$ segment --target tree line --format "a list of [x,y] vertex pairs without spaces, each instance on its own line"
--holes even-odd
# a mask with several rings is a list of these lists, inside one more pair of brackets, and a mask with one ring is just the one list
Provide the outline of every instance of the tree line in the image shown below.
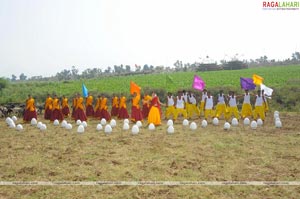
[[[25,80],[34,81],[65,81],[77,79],[88,79],[101,77],[105,76],[124,75],[146,74],[151,73],[171,72],[190,71],[203,71],[203,67],[206,67],[205,70],[213,70],[222,69],[222,66],[227,67],[228,63],[226,60],[220,60],[220,65],[208,59],[210,56],[206,56],[207,59],[201,62],[187,63],[183,63],[182,61],[178,60],[174,63],[174,67],[166,66],[155,66],[146,64],[142,66],[140,65],[136,65],[132,66],[128,65],[115,65],[112,67],[108,66],[106,69],[96,68],[98,67],[86,69],[80,74],[78,69],[74,66],[71,67],[71,69],[64,69],[61,71],[56,73],[56,75],[49,77],[37,76],[33,76],[29,78],[23,73],[19,74],[19,80],[16,75],[12,74],[11,78],[7,78],[6,80],[13,81],[27,81]],[[268,66],[300,64],[300,52],[294,52],[290,58],[283,60],[268,59],[266,55],[260,57],[256,59],[245,60],[239,61],[236,57],[232,58],[231,62],[239,62],[248,67]],[[204,65],[208,63],[206,62],[210,62],[209,65]],[[1,92],[1,86],[0,89]]]

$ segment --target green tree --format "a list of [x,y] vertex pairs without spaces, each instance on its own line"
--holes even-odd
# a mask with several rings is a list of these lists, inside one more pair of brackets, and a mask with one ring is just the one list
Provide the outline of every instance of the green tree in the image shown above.
[[23,73],[21,73],[19,77],[20,80],[23,81],[27,79],[27,76]]
[[12,74],[11,82],[12,81],[16,81],[17,77],[16,75]]

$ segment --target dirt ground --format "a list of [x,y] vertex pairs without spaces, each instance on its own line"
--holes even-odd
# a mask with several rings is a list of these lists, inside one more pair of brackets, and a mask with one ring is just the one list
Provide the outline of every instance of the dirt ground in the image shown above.
[[[1,149],[0,158],[0,181],[100,181],[104,180],[113,181],[300,181],[300,113],[281,113],[280,117],[283,125],[280,129],[275,128],[271,112],[263,126],[253,130],[240,121],[238,127],[232,127],[227,131],[223,130],[224,120],[220,120],[219,126],[214,126],[209,122],[208,128],[201,128],[201,119],[194,119],[199,127],[194,131],[183,127],[180,120],[174,126],[175,132],[172,136],[167,134],[166,120],[153,131],[149,131],[145,124],[138,135],[131,135],[131,131],[122,131],[123,121],[117,120],[117,125],[110,136],[101,131],[96,131],[97,120],[88,120],[88,126],[83,134],[78,134],[75,122],[67,119],[73,126],[73,130],[66,130],[47,121],[39,120],[47,124],[47,129],[44,133],[29,124],[23,124],[24,130],[19,132],[6,126],[5,119],[0,120],[0,145]],[[0,198],[160,198],[300,198],[300,186],[0,186]]]

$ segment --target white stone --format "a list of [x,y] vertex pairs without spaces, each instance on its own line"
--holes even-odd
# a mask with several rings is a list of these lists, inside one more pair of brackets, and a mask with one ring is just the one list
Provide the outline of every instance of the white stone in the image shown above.
[[167,129],[167,133],[170,134],[174,134],[174,127],[173,126],[169,126]]
[[31,123],[32,126],[36,126],[37,124],[37,120],[34,118],[32,118]]
[[155,130],[155,125],[152,123],[150,123],[148,127],[149,130],[151,131]]
[[131,131],[133,135],[137,135],[139,132],[139,127],[137,125],[133,125]]
[[123,126],[123,130],[129,130],[130,127],[128,123],[124,123]]
[[79,125],[77,129],[77,133],[84,133],[85,130],[83,125],[81,125],[83,124]]
[[14,122],[13,121],[9,124],[9,128],[15,128],[16,126]]
[[111,134],[112,132],[112,128],[108,123],[105,127],[104,132],[107,134]]
[[250,125],[250,126],[253,130],[257,129],[257,122],[256,121],[252,121]]
[[54,120],[53,124],[55,125],[53,126],[58,126],[59,125],[59,121],[57,120],[58,119]]
[[203,128],[206,128],[208,124],[206,120],[202,120],[201,125]]
[[104,118],[102,118],[100,122],[103,126],[106,125],[106,119]]
[[218,118],[215,117],[212,122],[213,124],[214,125],[216,126],[220,123],[219,122]]
[[275,127],[277,128],[281,128],[282,126],[282,122],[279,120],[278,119],[275,123]]
[[112,128],[116,127],[117,123],[116,124],[116,120],[112,119],[110,122],[110,124]]
[[67,131],[68,130],[71,130],[72,128],[72,124],[68,123],[66,126]]
[[61,127],[66,128],[67,122],[68,121],[64,120],[61,122]]
[[15,116],[13,116],[12,119],[15,123],[17,121],[17,117]]
[[191,122],[190,127],[191,130],[196,130],[197,128],[197,124],[195,122]]
[[246,126],[250,125],[250,119],[249,118],[245,118],[244,121],[244,125]]
[[23,126],[20,124],[18,124],[16,128],[18,131],[22,131],[23,130]]
[[232,126],[238,126],[238,122],[237,118],[233,118],[231,122]]
[[76,122],[76,125],[79,125],[77,126],[81,125],[81,120],[78,119]]
[[14,121],[9,117],[7,117],[6,120],[7,125],[8,125],[12,122],[10,121]]
[[169,119],[167,122],[167,126],[170,127],[168,126],[173,126],[173,120]]
[[85,121],[83,121],[82,124],[84,127],[85,129],[87,126],[87,122]]
[[229,130],[231,125],[230,124],[229,122],[225,122],[224,125],[224,130]]
[[99,131],[103,130],[103,126],[99,123],[98,125],[97,123],[96,130]]
[[186,119],[184,119],[182,124],[184,125],[182,126],[188,126],[189,125],[189,121]]
[[46,131],[47,130],[47,126],[44,124],[43,123],[40,129],[42,131]]
[[136,124],[139,128],[142,127],[142,122],[141,121],[137,121]]
[[263,125],[263,121],[260,119],[257,120],[257,125],[260,126],[262,126]]
[[38,122],[37,124],[37,128],[40,129],[41,129],[41,128],[43,124],[42,122]]

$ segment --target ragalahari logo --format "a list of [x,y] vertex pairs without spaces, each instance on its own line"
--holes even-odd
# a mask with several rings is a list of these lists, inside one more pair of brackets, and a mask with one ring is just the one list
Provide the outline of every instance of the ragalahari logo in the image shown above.
[[262,4],[262,9],[265,10],[300,10],[300,2],[298,1],[263,1]]

